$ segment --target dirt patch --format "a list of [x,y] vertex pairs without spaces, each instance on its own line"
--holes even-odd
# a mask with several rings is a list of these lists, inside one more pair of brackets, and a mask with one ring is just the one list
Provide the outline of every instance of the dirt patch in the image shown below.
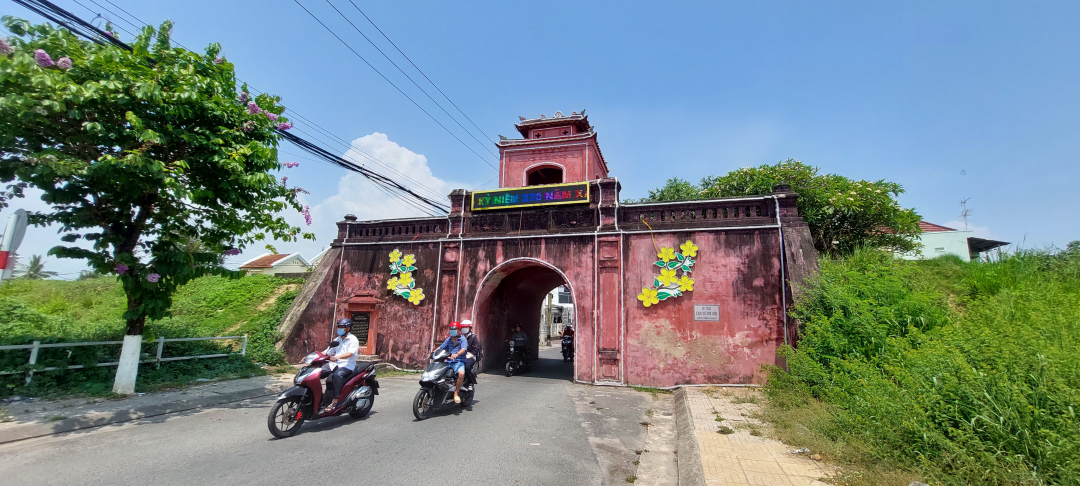
[[274,305],[279,297],[286,292],[300,289],[301,285],[299,284],[287,284],[278,288],[265,300],[256,307],[256,310],[261,311],[265,311]]

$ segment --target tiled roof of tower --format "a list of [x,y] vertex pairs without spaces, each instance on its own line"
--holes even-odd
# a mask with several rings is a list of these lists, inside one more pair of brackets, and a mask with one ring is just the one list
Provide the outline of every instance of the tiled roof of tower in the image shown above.
[[281,260],[290,256],[289,254],[278,254],[276,255],[265,255],[258,258],[239,267],[240,269],[251,268],[271,268],[273,264]]
[[543,114],[540,118],[532,119],[523,119],[518,123],[515,126],[523,137],[529,138],[529,130],[539,128],[563,125],[575,125],[580,132],[589,132],[591,127],[589,124],[587,115],[579,114],[575,112],[568,116],[562,115],[561,112],[557,112],[553,118],[546,118]]
[[924,221],[920,221],[918,224],[923,233],[937,232],[956,231],[956,229],[950,228],[935,224]]

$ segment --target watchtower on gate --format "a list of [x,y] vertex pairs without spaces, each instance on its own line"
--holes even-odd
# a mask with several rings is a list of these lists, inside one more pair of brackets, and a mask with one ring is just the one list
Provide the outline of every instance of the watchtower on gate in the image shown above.
[[602,179],[608,177],[608,167],[597,144],[597,134],[582,111],[581,115],[575,111],[566,117],[559,111],[551,118],[543,116],[533,119],[522,118],[515,126],[523,139],[502,139],[498,145],[500,152],[500,188],[508,188],[578,182]]

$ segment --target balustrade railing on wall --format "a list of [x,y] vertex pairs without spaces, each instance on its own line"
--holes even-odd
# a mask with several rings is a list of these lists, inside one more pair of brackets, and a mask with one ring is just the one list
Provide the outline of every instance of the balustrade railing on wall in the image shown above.
[[648,229],[690,227],[755,226],[775,223],[775,205],[771,198],[740,198],[727,200],[687,201],[667,203],[629,204],[620,207],[620,227],[627,229]]

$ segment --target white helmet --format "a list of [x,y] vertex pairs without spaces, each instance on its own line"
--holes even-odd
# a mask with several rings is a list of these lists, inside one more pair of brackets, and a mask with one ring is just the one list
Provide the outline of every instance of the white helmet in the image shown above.
[[467,319],[463,320],[460,323],[462,327],[469,326],[467,327],[472,327],[473,324],[471,320]]

